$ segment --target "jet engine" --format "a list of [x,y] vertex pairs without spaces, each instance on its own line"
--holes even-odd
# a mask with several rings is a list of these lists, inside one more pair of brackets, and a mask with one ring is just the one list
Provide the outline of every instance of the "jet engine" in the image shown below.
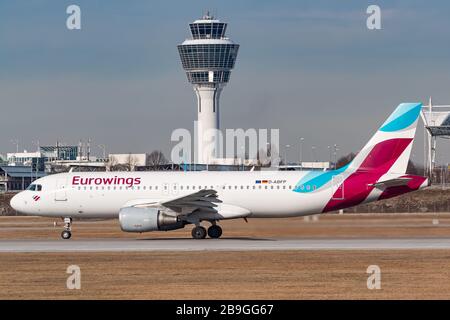
[[168,214],[156,208],[145,208],[128,207],[120,209],[119,213],[119,220],[122,231],[129,232],[137,232],[160,231],[165,231],[179,229],[185,226],[186,222],[179,220],[176,216]]

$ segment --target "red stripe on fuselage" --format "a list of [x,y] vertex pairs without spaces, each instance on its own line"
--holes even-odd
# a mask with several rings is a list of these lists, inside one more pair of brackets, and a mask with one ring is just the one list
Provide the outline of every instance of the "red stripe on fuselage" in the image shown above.
[[370,185],[376,183],[392,166],[412,141],[414,139],[399,139],[386,140],[375,145],[358,169],[347,178],[343,183],[344,198],[340,199],[341,190],[336,191],[331,199],[324,208],[323,212],[338,210],[359,204],[364,201],[373,189]]

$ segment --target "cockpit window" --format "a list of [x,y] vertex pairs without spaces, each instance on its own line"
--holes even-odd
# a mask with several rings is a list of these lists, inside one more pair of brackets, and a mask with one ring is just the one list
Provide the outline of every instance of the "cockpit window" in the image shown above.
[[27,190],[32,191],[41,191],[42,189],[42,185],[38,184],[30,184],[27,189]]

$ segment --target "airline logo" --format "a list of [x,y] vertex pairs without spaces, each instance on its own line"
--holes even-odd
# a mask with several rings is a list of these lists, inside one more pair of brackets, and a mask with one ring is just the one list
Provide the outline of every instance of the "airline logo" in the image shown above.
[[40,196],[36,195],[35,195],[32,197],[34,201],[38,201],[40,198]]
[[132,178],[134,177],[116,177],[118,176],[110,177],[101,177],[103,178],[97,177],[98,178],[93,177],[89,177],[84,178],[80,176],[73,176],[72,181],[72,185],[125,185],[131,187],[135,185],[139,185],[141,182],[141,177]]

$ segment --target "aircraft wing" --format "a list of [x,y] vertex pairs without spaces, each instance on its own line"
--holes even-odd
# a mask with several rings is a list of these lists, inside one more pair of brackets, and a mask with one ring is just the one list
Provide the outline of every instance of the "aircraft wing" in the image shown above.
[[204,189],[190,194],[172,198],[170,199],[138,199],[127,202],[123,207],[145,207],[166,208],[173,212],[174,215],[189,217],[192,213],[198,218],[207,220],[210,219],[223,219],[244,218],[250,215],[251,212],[248,209],[231,204],[225,204],[219,199],[215,190],[209,189]]
[[181,214],[196,211],[216,213],[217,204],[222,202],[217,196],[217,191],[210,189],[205,189],[190,194],[172,198],[159,200],[157,199],[138,199],[127,202],[124,207],[130,206],[137,207],[164,207]]
[[176,212],[190,211],[191,212],[197,210],[207,212],[217,212],[216,208],[218,203],[222,202],[217,196],[217,191],[210,189],[205,189],[197,192],[175,198],[161,202],[161,205],[170,209]]
[[383,189],[391,187],[404,186],[408,184],[411,179],[412,178],[395,178],[393,179],[386,180],[382,181],[379,181],[373,184],[371,184],[369,185],[379,189]]

